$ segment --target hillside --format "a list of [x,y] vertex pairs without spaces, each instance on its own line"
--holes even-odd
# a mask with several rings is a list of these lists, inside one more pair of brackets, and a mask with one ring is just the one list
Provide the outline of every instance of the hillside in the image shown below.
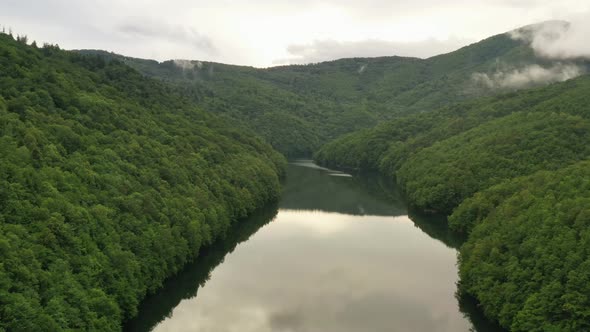
[[196,257],[200,248],[223,236],[235,221],[278,197],[280,191],[279,178],[283,172],[284,158],[250,132],[230,127],[220,118],[196,108],[193,103],[162,83],[145,77],[123,63],[61,50],[55,46],[27,46],[25,37],[14,40],[10,35],[0,34],[0,225],[0,331],[120,330],[122,321],[135,315],[140,301],[161,286],[164,279],[178,272],[183,265]]
[[586,75],[577,79],[541,88],[460,103],[429,113],[411,115],[381,124],[374,128],[346,135],[325,145],[314,157],[318,162],[334,167],[361,170],[377,170],[398,182],[403,188],[411,203],[420,208],[448,214],[466,198],[479,191],[506,179],[528,174],[541,170],[557,169],[588,157],[590,153],[587,149],[588,135],[590,76]]
[[410,114],[428,112],[459,101],[545,84],[565,77],[545,77],[541,80],[527,79],[515,83],[511,79],[520,75],[526,76],[530,69],[551,72],[560,72],[572,66],[588,67],[584,62],[576,61],[566,64],[537,58],[527,44],[513,39],[507,33],[492,37],[450,53],[426,59],[394,57],[344,59],[316,64],[284,66],[264,69],[226,65],[208,62],[181,60],[159,62],[126,57],[101,51],[82,51],[120,60],[148,76],[158,78],[176,85],[205,109],[234,119],[257,132],[279,151],[288,156],[309,156],[325,143],[344,134],[373,126],[383,121]]
[[555,171],[544,171],[501,184],[484,191],[463,203],[452,220],[455,225],[465,222],[471,224],[477,214],[477,224],[460,253],[460,264],[461,288],[478,298],[487,316],[495,318],[503,325],[514,331],[585,331],[590,329],[590,297],[590,262],[589,258],[590,248],[590,164],[586,161]]

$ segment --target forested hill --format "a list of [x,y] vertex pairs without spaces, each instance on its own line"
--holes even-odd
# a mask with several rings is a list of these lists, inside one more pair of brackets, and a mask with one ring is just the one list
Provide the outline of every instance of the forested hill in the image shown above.
[[366,170],[376,170],[398,180],[411,201],[416,207],[448,213],[466,198],[478,191],[508,178],[526,174],[542,169],[554,169],[588,157],[588,133],[586,129],[590,115],[590,75],[585,75],[579,78],[545,87],[455,104],[430,113],[415,114],[380,124],[375,128],[352,133],[326,144],[315,156],[318,162],[335,167]]
[[590,189],[590,76],[586,76],[541,88],[485,98],[449,106],[434,112],[412,115],[379,125],[375,128],[350,134],[325,145],[315,156],[321,164],[347,168],[377,170],[397,181],[411,204],[422,210],[438,212],[448,215],[451,228],[469,234],[468,241],[461,249],[460,265],[461,289],[473,295],[479,300],[486,315],[512,331],[590,331],[590,299],[587,286],[590,279],[588,233]]
[[195,257],[201,247],[224,235],[233,222],[279,196],[279,180],[285,160],[268,145],[249,132],[228,127],[220,118],[195,107],[193,103],[159,81],[147,78],[123,63],[61,50],[55,46],[28,46],[25,40],[0,33],[0,331],[45,331],[68,330],[118,331],[123,320],[134,315],[139,301],[159,287],[165,278],[174,274],[187,262]]
[[[259,69],[207,62],[180,60],[162,62],[131,58],[100,51],[83,51],[121,60],[148,76],[174,83],[206,109],[238,120],[261,135],[274,147],[287,156],[309,155],[328,141],[349,132],[373,126],[379,122],[405,115],[431,111],[458,101],[530,87],[569,77],[549,78],[545,80],[512,80],[519,75],[527,75],[530,70],[562,71],[562,67],[570,65],[537,58],[529,46],[506,33],[492,37],[450,53],[426,59],[395,57],[345,59],[317,64],[284,66],[265,69]],[[573,61],[574,65],[587,69],[587,64]]]

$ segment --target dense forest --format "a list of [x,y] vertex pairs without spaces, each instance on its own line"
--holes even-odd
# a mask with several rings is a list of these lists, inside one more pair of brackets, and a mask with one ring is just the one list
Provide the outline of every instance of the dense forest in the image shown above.
[[460,253],[460,272],[462,289],[476,296],[487,316],[496,318],[503,325],[514,331],[590,331],[590,162],[584,161],[556,171],[543,171],[489,188],[466,200],[453,216],[452,223],[466,227],[475,222],[475,226]]
[[59,50],[59,46],[28,46],[26,38],[0,34],[0,224],[0,331],[119,330],[123,320],[135,316],[139,302],[196,256],[201,248],[224,236],[233,222],[278,197],[285,159],[250,132],[228,126],[223,120],[199,109],[190,101],[160,82],[147,78],[121,62]]
[[[80,51],[84,53],[98,54],[107,59],[118,59],[148,76],[157,78],[172,84],[207,110],[224,115],[257,132],[278,151],[289,157],[309,156],[325,143],[344,134],[365,128],[370,128],[383,121],[406,115],[433,111],[443,106],[473,98],[530,87],[544,82],[531,82],[518,86],[490,86],[474,79],[474,75],[497,75],[516,71],[536,65],[546,68],[563,65],[558,62],[538,57],[526,43],[512,38],[508,33],[491,37],[453,52],[425,59],[397,57],[361,58],[345,59],[315,64],[282,66],[265,69],[226,65],[217,63],[182,60],[159,62],[127,57],[101,51]],[[572,64],[587,66],[583,61],[571,60]]]
[[419,210],[451,215],[448,220],[451,229],[469,234],[467,243],[460,250],[460,290],[476,297],[487,316],[513,331],[579,331],[588,329],[590,299],[586,284],[590,278],[587,259],[590,243],[586,240],[589,200],[590,166],[587,161],[590,155],[590,76],[585,75],[577,79],[540,88],[469,101],[445,107],[434,112],[410,115],[344,136],[324,146],[316,155],[316,160],[325,165],[358,170],[377,170],[399,184],[410,204]]

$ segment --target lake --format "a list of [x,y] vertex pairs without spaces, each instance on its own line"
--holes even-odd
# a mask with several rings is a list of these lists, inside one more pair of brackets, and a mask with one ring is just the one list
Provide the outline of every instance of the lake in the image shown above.
[[170,279],[162,290],[144,301],[138,317],[124,327],[128,331],[264,332],[271,331],[300,332],[395,331],[497,331],[497,327],[484,319],[472,300],[457,296],[457,248],[463,241],[447,229],[442,218],[425,217],[408,211],[402,197],[391,189],[392,185],[375,176],[354,176],[322,168],[309,161],[296,161],[289,165],[282,197],[278,205],[270,206],[238,224],[225,238],[201,253],[199,258],[176,277]]

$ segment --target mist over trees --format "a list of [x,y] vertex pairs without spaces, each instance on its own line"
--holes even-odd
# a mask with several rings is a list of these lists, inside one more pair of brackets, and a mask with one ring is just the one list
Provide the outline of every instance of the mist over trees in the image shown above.
[[281,153],[289,157],[309,157],[324,144],[344,134],[371,127],[386,121],[411,114],[431,112],[441,107],[465,100],[539,86],[574,78],[584,73],[590,66],[582,58],[564,61],[548,59],[538,56],[526,41],[514,38],[510,33],[491,37],[453,52],[425,59],[405,57],[352,58],[314,64],[283,66],[261,69],[200,61],[176,60],[161,62],[132,58],[106,52],[86,50],[80,52],[100,55],[106,59],[117,59],[145,74],[172,84],[206,110],[225,116],[256,132]]

